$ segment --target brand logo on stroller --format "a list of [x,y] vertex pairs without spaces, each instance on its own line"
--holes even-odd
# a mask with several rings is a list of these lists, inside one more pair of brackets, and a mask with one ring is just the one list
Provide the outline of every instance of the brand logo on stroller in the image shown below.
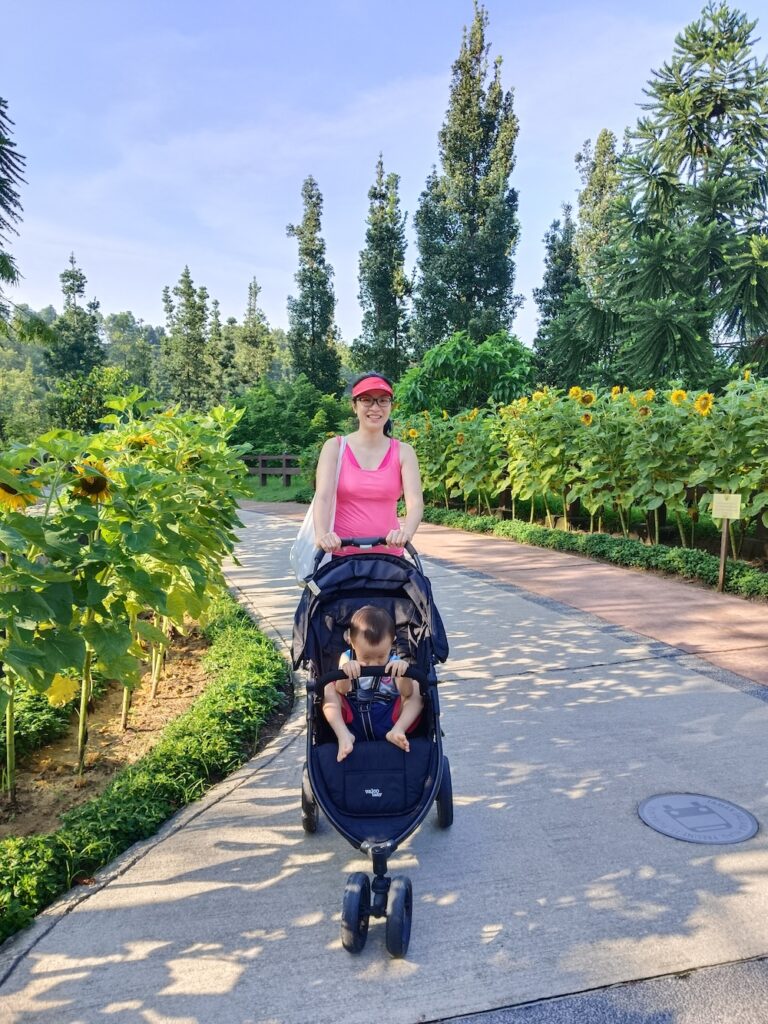
[[381,790],[377,788],[368,788],[364,791],[366,795],[369,795],[374,798],[379,798],[383,795]]

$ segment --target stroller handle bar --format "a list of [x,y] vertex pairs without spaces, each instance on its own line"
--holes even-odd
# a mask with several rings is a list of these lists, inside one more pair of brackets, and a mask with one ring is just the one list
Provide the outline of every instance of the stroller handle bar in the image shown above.
[[[323,689],[328,683],[348,678],[341,669],[334,669],[323,674],[316,680],[307,681],[307,690]],[[427,674],[415,666],[408,666],[406,678],[413,679],[421,685],[427,686],[429,682]],[[362,675],[374,677],[381,677],[387,674],[386,666],[364,666]]]
[[[376,546],[387,545],[387,541],[386,537],[380,536],[373,536],[371,537],[358,537],[340,538],[342,547],[356,547],[362,550]],[[407,541],[404,548],[415,562],[420,572],[423,572],[418,554],[412,543]],[[317,548],[316,552],[314,569],[316,571],[325,553],[322,549]]]

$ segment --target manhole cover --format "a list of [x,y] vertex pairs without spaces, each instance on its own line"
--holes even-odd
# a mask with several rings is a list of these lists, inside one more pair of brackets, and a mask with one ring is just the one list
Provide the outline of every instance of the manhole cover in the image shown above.
[[758,830],[758,823],[754,816],[742,808],[728,801],[699,794],[683,793],[666,793],[645,799],[638,807],[638,813],[643,822],[658,832],[673,838],[693,843],[710,844],[728,844],[742,842],[754,836]]

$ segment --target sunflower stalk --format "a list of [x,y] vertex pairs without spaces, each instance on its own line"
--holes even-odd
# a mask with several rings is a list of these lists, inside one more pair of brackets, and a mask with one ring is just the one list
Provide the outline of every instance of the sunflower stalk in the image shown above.
[[[92,694],[92,669],[93,651],[90,645],[86,645],[86,650],[81,677],[81,689],[78,728],[78,753],[77,774],[82,775],[84,766],[88,737],[88,712]],[[87,609],[84,619],[84,625],[88,626],[94,621],[95,615],[93,609]]]
[[16,797],[16,769],[15,746],[15,687],[12,675],[8,672],[3,673],[3,667],[0,663],[0,672],[5,675],[8,698],[5,715],[6,747],[6,766],[4,786],[8,793],[11,808],[15,807]]

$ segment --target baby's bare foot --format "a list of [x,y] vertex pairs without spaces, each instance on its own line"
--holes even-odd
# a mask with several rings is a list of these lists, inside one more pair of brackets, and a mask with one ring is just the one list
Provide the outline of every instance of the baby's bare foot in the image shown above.
[[339,748],[337,757],[337,761],[340,762],[344,760],[352,751],[354,744],[354,736],[350,733],[348,733],[346,738],[339,741]]
[[395,727],[386,734],[386,740],[408,753],[410,749],[409,742],[405,733]]

